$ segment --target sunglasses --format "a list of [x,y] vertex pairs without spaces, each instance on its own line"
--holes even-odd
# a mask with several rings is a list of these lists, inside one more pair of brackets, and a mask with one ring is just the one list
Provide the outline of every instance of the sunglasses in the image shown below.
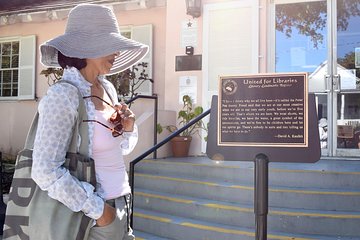
[[113,137],[117,137],[123,134],[123,131],[124,133],[122,122],[121,124],[122,119],[120,115],[120,112],[111,104],[99,97],[94,95],[92,95],[83,97],[84,99],[87,98],[91,98],[93,97],[98,99],[105,103],[113,109],[115,110],[114,112],[111,116],[109,120],[111,123],[115,125],[114,129],[96,120],[83,120],[83,122],[94,122],[99,124],[111,130],[112,134]]
[[83,122],[94,122],[99,124],[105,127],[111,131],[113,137],[117,137],[123,134],[123,126],[121,124],[117,125],[113,128],[110,127],[106,125],[99,121],[95,120],[83,120]]

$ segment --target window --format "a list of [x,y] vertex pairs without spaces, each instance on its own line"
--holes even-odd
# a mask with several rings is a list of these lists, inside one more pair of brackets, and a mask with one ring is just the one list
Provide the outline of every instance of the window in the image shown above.
[[27,37],[0,38],[0,100],[11,100],[34,99],[35,95],[34,93],[35,79],[35,36],[25,36]]
[[327,20],[328,16],[327,11],[327,2],[323,0],[290,0],[276,0],[272,6],[272,21],[271,26],[273,46],[269,47],[270,55],[270,67],[269,72],[309,72],[309,92],[325,92],[325,81],[323,80],[327,70],[328,38]]
[[0,96],[5,97],[18,96],[18,80],[19,58],[19,41],[14,41],[12,42],[4,42],[0,43],[0,56],[1,54],[0,63]]
[[[150,79],[153,79],[152,72],[152,27],[151,23],[146,25],[132,26],[121,27],[120,31],[121,31],[122,36],[132,39],[147,45],[149,46],[149,51],[146,56],[142,59],[142,62],[146,62],[148,64],[145,72],[148,74]],[[139,94],[146,95],[152,95],[153,91],[152,84],[150,81],[145,81],[139,88],[136,92]]]

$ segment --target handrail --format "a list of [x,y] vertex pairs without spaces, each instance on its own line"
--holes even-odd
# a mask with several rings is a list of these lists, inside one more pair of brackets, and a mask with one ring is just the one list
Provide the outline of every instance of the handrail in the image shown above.
[[[130,162],[129,171],[129,183],[131,188],[131,192],[134,193],[134,172],[135,164],[136,164],[142,160],[150,154],[168,142],[173,138],[177,136],[184,131],[205,117],[210,114],[211,109],[208,109],[208,110],[204,112],[176,131],[171,134],[162,141],[149,149],[132,161]],[[130,220],[130,224],[132,228],[133,226],[133,214],[132,214]],[[133,212],[133,203],[134,195],[133,195],[131,207],[131,212]]]
[[3,180],[2,182],[3,178],[3,164],[2,153],[0,150],[0,205],[4,203],[3,200]]
[[[3,164],[2,153],[0,150],[0,214],[0,223],[5,223],[4,222],[5,219],[6,205],[4,202],[3,197],[3,180],[2,182],[3,174]],[[0,233],[2,236],[3,232],[3,229],[0,229]],[[3,225],[4,224],[0,225],[0,226],[1,227],[3,227]]]
[[[157,124],[158,118],[157,120],[158,112],[158,98],[157,94],[152,94],[154,95],[137,95],[134,97],[130,99],[125,101],[126,105],[127,104],[131,103],[140,98],[149,99],[153,99],[155,100],[154,107],[154,126],[153,133],[154,131],[153,142],[155,146],[157,143]],[[155,160],[157,157],[157,153],[155,150],[154,155]]]
[[155,99],[159,98],[157,96],[157,94],[152,94],[154,95],[137,95],[134,97],[130,99],[125,101],[126,104],[128,104],[135,101],[136,99],[141,98]]

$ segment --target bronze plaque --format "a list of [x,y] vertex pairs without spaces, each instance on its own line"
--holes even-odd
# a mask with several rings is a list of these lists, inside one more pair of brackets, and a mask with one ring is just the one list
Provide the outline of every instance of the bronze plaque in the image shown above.
[[218,135],[217,144],[220,146],[240,146],[283,147],[308,147],[308,96],[307,73],[278,73],[274,74],[264,74],[233,76],[220,77],[219,86],[218,111]]

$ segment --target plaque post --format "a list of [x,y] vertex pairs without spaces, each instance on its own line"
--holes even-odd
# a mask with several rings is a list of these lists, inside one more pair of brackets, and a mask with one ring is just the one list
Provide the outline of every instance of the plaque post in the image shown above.
[[254,177],[254,202],[255,224],[255,240],[267,240],[268,191],[269,193],[268,180],[269,176],[268,171],[269,162],[282,162],[315,163],[320,159],[321,154],[315,96],[313,93],[308,94],[308,73],[290,73],[260,74],[233,76],[224,76],[219,78],[219,96],[213,96],[206,153],[208,157],[214,160],[235,161],[253,161],[255,166]]
[[267,225],[268,203],[268,166],[269,160],[266,155],[261,153],[261,154],[256,155],[255,160],[255,169],[254,174],[255,172],[254,191],[254,205],[255,221],[256,231],[255,240],[267,240]]

